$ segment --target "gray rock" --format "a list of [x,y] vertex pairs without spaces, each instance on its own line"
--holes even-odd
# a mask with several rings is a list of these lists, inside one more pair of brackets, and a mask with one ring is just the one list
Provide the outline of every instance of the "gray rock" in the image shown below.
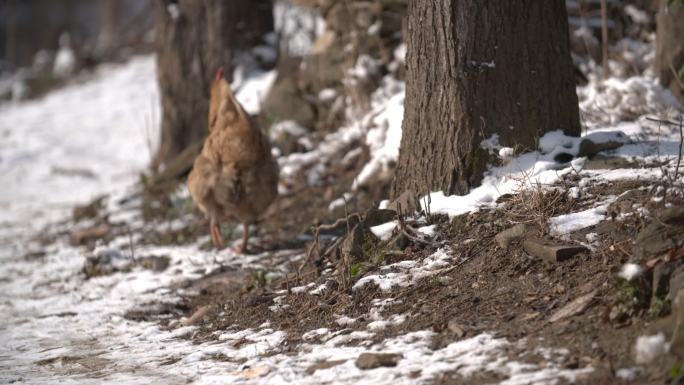
[[577,157],[588,157],[590,158],[596,155],[602,151],[613,150],[623,146],[624,143],[609,141],[608,142],[596,143],[589,139],[584,139],[580,144]]
[[499,233],[495,236],[495,240],[499,247],[500,247],[506,250],[511,243],[520,239],[525,235],[527,228],[526,224],[518,224]]
[[675,269],[675,265],[674,262],[663,262],[655,266],[653,270],[653,279],[652,298],[663,298],[667,295],[669,291],[670,281],[671,276]]
[[371,208],[365,212],[364,222],[366,226],[371,227],[383,224],[395,220],[397,216],[396,210]]
[[672,300],[676,299],[674,297],[680,290],[684,288],[684,265],[680,265],[673,269],[670,276],[669,281],[669,287],[670,299]]
[[551,262],[562,262],[582,252],[589,251],[585,246],[559,244],[551,241],[536,239],[527,239],[523,241],[523,247],[526,252],[531,255],[545,260]]
[[684,205],[664,210],[648,225],[638,234],[635,240],[637,255],[643,258],[660,255],[670,250],[681,248],[684,243]]
[[380,240],[369,229],[363,222],[355,226],[343,242],[341,247],[341,251],[344,257],[349,263],[353,263],[365,260],[364,251],[364,245],[371,244],[377,244]]
[[674,327],[670,344],[670,352],[680,356],[684,355],[684,290],[680,289],[674,296],[674,300],[672,304],[672,314],[674,321]]
[[396,366],[403,357],[401,354],[393,353],[375,353],[368,352],[360,354],[356,361],[356,366],[360,369],[372,369],[380,367],[392,367]]

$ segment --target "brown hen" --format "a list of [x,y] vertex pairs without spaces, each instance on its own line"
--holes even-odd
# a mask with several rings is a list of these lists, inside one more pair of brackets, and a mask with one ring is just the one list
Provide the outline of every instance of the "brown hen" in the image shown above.
[[223,248],[223,240],[219,226],[221,221],[230,218],[236,218],[243,223],[243,239],[238,251],[244,253],[247,248],[249,225],[256,222],[277,196],[278,167],[271,154],[271,147],[269,141],[235,98],[229,84],[223,76],[223,69],[219,69],[211,86],[209,117],[209,135],[205,141],[201,154],[195,159],[193,168],[188,178],[188,187],[195,203],[210,221],[210,230],[213,243],[216,247]]

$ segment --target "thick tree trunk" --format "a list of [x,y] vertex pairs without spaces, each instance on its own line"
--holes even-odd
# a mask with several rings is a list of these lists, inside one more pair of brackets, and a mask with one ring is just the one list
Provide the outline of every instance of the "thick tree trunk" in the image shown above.
[[684,3],[676,0],[669,5],[667,0],[661,0],[659,12],[657,18],[656,51],[656,71],[661,85],[668,89],[678,98],[681,103],[684,103],[684,71]]
[[[162,104],[161,143],[153,166],[168,165],[176,158],[193,158],[182,152],[187,149],[198,151],[197,143],[204,139],[208,131],[207,119],[210,83],[218,67],[224,67],[227,76],[231,76],[232,49],[252,46],[258,42],[265,33],[273,30],[273,18],[270,0],[177,0],[155,0],[155,7],[157,46],[157,70]],[[179,172],[183,173],[189,171],[189,166],[181,165]]]
[[564,0],[524,1],[474,0],[428,0],[408,2],[407,71],[407,88],[400,154],[392,192],[395,197],[407,190],[422,194],[432,191],[443,191],[447,194],[463,194],[480,182],[489,160],[487,151],[480,148],[482,140],[497,134],[502,145],[519,149],[532,149],[540,136],[549,131],[561,129],[568,135],[580,135],[578,104],[570,54],[566,9]]

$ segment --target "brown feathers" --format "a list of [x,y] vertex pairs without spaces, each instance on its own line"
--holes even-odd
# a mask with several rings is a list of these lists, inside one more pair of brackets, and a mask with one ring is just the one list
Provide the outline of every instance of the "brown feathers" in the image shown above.
[[235,98],[228,83],[223,77],[222,68],[217,71],[216,78],[212,83],[209,113],[209,133],[201,153],[195,160],[193,169],[188,178],[188,186],[194,202],[209,218],[212,237],[215,246],[222,247],[223,242],[219,226],[220,221],[233,217],[241,221],[244,226],[243,242],[239,251],[244,252],[246,248],[249,224],[255,223],[277,196],[278,170],[277,164],[271,156],[271,148],[268,140]]

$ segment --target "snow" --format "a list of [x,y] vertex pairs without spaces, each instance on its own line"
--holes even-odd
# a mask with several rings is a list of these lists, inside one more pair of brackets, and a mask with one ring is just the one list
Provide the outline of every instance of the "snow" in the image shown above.
[[253,67],[248,70],[242,66],[238,66],[234,73],[234,79],[231,85],[232,89],[235,90],[235,96],[242,105],[247,113],[254,115],[258,114],[261,109],[263,102],[274,82],[277,76],[276,70],[265,71]]
[[179,19],[181,12],[180,7],[175,3],[169,3],[167,6],[167,11],[172,19],[175,21]]
[[328,207],[329,211],[333,211],[340,208],[344,208],[347,203],[348,202],[353,198],[353,194],[352,194],[348,192],[343,194],[343,196],[332,201],[330,203]]
[[620,368],[615,371],[615,376],[618,378],[628,381],[634,381],[638,377],[639,373],[638,369],[634,368]]
[[275,31],[282,36],[281,50],[292,56],[303,56],[310,52],[315,43],[316,39],[324,33],[326,25],[318,10],[303,6],[293,5],[292,0],[279,0],[274,3],[273,11],[274,13],[274,23]]
[[[117,238],[92,253],[110,257],[113,266],[132,270],[86,280],[80,270],[89,253],[59,240],[48,247],[46,256],[36,260],[23,258],[25,237],[66,216],[72,206],[106,193],[120,198],[146,167],[157,144],[159,107],[153,57],[143,56],[122,65],[102,66],[87,83],[69,85],[35,101],[0,106],[0,183],[8,188],[0,190],[0,310],[4,317],[0,329],[0,383],[30,378],[32,383],[61,383],[202,384],[240,382],[254,384],[290,383],[389,384],[429,383],[441,373],[454,371],[463,377],[485,371],[501,374],[503,384],[551,383],[561,379],[572,382],[592,369],[565,370],[551,359],[537,366],[516,361],[514,351],[526,352],[523,341],[510,341],[484,333],[434,349],[432,331],[423,330],[383,339],[382,330],[407,322],[413,314],[391,314],[394,298],[375,299],[368,313],[356,318],[336,314],[337,330],[314,328],[305,334],[302,346],[286,346],[287,332],[273,329],[268,322],[251,329],[228,328],[212,342],[193,343],[191,337],[197,330],[191,326],[161,330],[156,323],[131,321],[124,317],[125,311],[150,304],[173,304],[178,300],[168,287],[201,276],[217,268],[265,270],[271,278],[289,272],[283,260],[296,262],[305,256],[285,252],[244,256],[229,251],[202,251],[197,244],[182,246],[138,246],[136,255],[168,255],[172,267],[160,273],[136,268],[128,258],[127,237]],[[594,81],[579,89],[582,112],[591,116],[584,138],[599,142],[617,141],[625,145],[609,154],[639,161],[670,160],[677,156],[678,132],[645,119],[644,114],[669,117],[681,107],[650,76]],[[582,170],[586,158],[562,164],[553,159],[562,152],[576,157],[582,139],[568,137],[558,130],[541,137],[538,151],[519,155],[492,142],[505,164],[490,168],[481,185],[463,196],[445,196],[440,192],[430,193],[430,212],[453,216],[496,205],[498,196],[534,186],[549,186],[571,172],[581,177],[580,185],[568,194],[575,199],[584,198],[582,188],[593,182],[640,178],[656,180],[663,177],[661,169]],[[283,179],[303,171],[312,185],[318,183],[324,163],[357,159],[361,152],[342,154],[353,143],[365,143],[371,156],[351,188],[389,181],[400,150],[405,85],[388,74],[371,97],[371,110],[323,138],[321,144],[310,151],[278,158]],[[392,288],[409,287],[426,278],[442,279],[441,274],[455,267],[453,249],[444,246],[423,260],[406,260],[376,268],[353,285],[353,291],[375,283],[385,295]],[[237,97],[251,114],[257,112],[277,73],[257,70],[248,61],[238,61],[233,83]],[[582,206],[582,211],[550,218],[551,232],[559,237],[605,220],[607,200]],[[361,352],[399,352],[403,356],[395,368],[358,369],[354,362]],[[635,347],[637,362],[649,362],[668,349],[663,335],[639,337]],[[321,295],[328,286],[313,283],[278,292],[270,311],[283,311],[287,295]],[[358,79],[375,74],[376,62],[363,57],[350,74]],[[110,203],[113,217],[141,221],[135,207]],[[395,221],[371,228],[381,238],[387,240],[397,225]],[[308,367],[326,360],[345,360],[340,365],[307,373]],[[640,266],[627,264],[620,275],[629,280],[640,274]],[[297,136],[307,129],[284,123],[278,130]],[[340,100],[336,92],[329,88],[318,95],[321,100]],[[396,68],[403,63],[406,47],[402,45],[394,52]],[[434,236],[435,225],[419,227],[420,234]],[[258,49],[262,58],[273,57],[267,46]],[[341,207],[339,199],[330,203],[331,210]],[[351,330],[344,327],[364,325],[366,330]],[[596,233],[589,233],[586,241],[596,242]],[[490,69],[495,63],[474,62]],[[315,20],[311,26],[317,30],[321,24]]]
[[632,263],[627,263],[622,266],[621,270],[618,275],[621,278],[627,281],[631,281],[636,278],[642,275],[644,271],[640,265]]
[[376,226],[370,227],[371,232],[381,240],[386,241],[390,239],[395,228],[397,227],[398,223],[397,221],[392,221]]
[[375,274],[367,275],[358,280],[353,286],[353,290],[358,290],[368,284],[376,284],[382,291],[387,291],[395,287],[406,287],[411,285],[423,278],[433,276],[442,272],[446,268],[450,266],[453,259],[450,248],[440,248],[433,254],[421,261],[411,260],[407,260],[379,267],[381,273]]
[[587,210],[558,216],[549,219],[551,235],[560,236],[588,227],[593,226],[605,219],[608,205],[604,204]]
[[429,225],[427,226],[423,226],[418,228],[417,231],[422,234],[430,237],[435,235],[436,231],[437,225]]
[[640,116],[650,114],[662,117],[671,117],[676,110],[681,111],[682,107],[677,100],[671,93],[660,86],[656,78],[647,76],[636,76],[625,79],[621,79],[613,77],[600,81],[592,81],[585,87],[578,88],[578,95],[580,102],[580,109],[586,114],[591,114],[595,119],[599,119],[613,125],[626,121],[631,121]]
[[319,101],[320,100],[324,102],[328,102],[334,100],[337,96],[338,95],[336,90],[332,88],[326,88],[321,90],[318,94]]
[[669,349],[669,345],[666,341],[665,335],[659,332],[658,334],[649,336],[639,336],[636,341],[635,346],[635,362],[638,364],[648,364],[654,361],[659,356],[665,353]]
[[390,181],[393,175],[394,165],[398,159],[402,133],[402,126],[404,110],[405,84],[387,75],[383,80],[382,86],[373,94],[371,111],[362,121],[362,125],[373,127],[367,132],[365,142],[369,149],[371,158],[358,175],[353,184],[352,189],[377,183]]
[[[149,163],[157,142],[160,105],[156,80],[154,74],[155,62],[152,56],[134,58],[123,66],[103,66],[88,83],[71,85],[49,94],[43,98],[20,104],[0,106],[0,135],[4,137],[0,144],[0,185],[5,186],[0,192],[0,225],[13,230],[9,234],[18,234],[29,230],[36,231],[46,224],[67,214],[73,205],[83,203],[103,194],[118,195],[138,179],[138,175]],[[12,238],[3,234],[3,242],[11,242]]]
[[507,147],[501,147],[498,152],[500,158],[503,164],[507,164],[508,163],[514,158],[515,152],[513,148]]
[[60,47],[56,55],[53,68],[53,72],[56,77],[68,77],[74,74],[76,67],[76,55],[71,46],[70,37],[68,33],[61,33],[59,40]]

